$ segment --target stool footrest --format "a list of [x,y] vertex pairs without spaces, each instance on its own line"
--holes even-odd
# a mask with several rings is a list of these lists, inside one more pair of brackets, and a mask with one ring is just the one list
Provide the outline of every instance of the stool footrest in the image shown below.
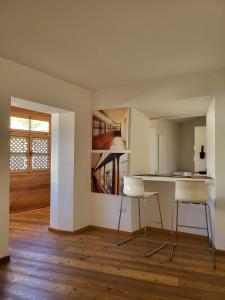
[[183,228],[187,228],[200,229],[207,230],[207,228],[205,227],[192,226],[186,225],[177,225],[177,227]]
[[136,238],[142,236],[140,234],[138,235],[136,235],[121,241],[118,241],[117,244],[119,246],[124,244]]
[[169,245],[167,244],[169,243],[163,243],[162,245],[153,250],[144,254],[146,255],[144,256],[148,257],[154,254],[163,248]]

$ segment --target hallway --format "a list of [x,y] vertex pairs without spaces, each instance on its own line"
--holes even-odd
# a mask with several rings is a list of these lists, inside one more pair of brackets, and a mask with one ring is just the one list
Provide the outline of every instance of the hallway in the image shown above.
[[[42,209],[20,214],[11,215],[10,228],[10,245],[11,263],[1,266],[0,273],[0,299],[41,300],[63,300],[77,299],[88,300],[92,299],[139,300],[159,299],[163,300],[186,300],[190,299],[203,300],[223,300],[225,296],[225,271],[224,267],[225,257],[218,255],[217,263],[218,267],[217,271],[212,270],[207,250],[205,246],[206,241],[185,237],[180,238],[180,246],[176,254],[176,258],[172,264],[168,262],[168,248],[151,258],[143,258],[143,242],[142,238],[120,247],[115,244],[115,233],[97,230],[93,230],[77,235],[48,233],[49,209]],[[158,242],[161,236],[152,234],[153,247]]]
[[126,145],[123,140],[121,136],[115,136],[111,134],[106,134],[108,135],[97,137],[93,142],[93,148],[96,149],[100,149],[115,150],[119,150],[117,149],[123,150],[127,150]]

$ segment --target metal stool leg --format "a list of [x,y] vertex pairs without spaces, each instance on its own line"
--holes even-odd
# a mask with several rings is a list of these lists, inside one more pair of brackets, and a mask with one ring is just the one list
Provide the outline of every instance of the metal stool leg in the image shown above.
[[[120,229],[122,214],[123,207],[124,195],[122,195],[121,200],[120,210],[119,215],[118,225],[117,234],[117,245],[119,246],[128,242],[129,241],[133,240],[134,238],[142,236],[141,235],[141,211],[140,202],[140,198],[136,198],[138,199],[138,205],[139,225],[139,234],[138,234],[127,239],[123,240],[120,241]],[[157,248],[151,251],[152,252],[147,252],[147,199],[145,198],[141,198],[143,201],[144,199],[144,253],[146,257],[147,257],[157,252],[161,249],[167,246],[167,243],[164,243]],[[163,226],[161,211],[160,206],[159,204],[160,215],[161,221],[161,225]]]
[[[210,251],[212,255],[212,262],[214,270],[216,267],[216,254],[215,245],[213,237],[212,223],[211,218],[210,208],[208,204],[203,204],[205,207],[205,213],[206,227],[199,227],[193,226],[179,225],[179,204],[177,200],[176,205],[176,227],[175,242],[173,236],[174,216],[174,206],[172,206],[172,213],[171,230],[170,249],[170,261],[172,261],[173,257],[174,248],[176,247],[177,243],[177,237],[178,227],[192,228],[199,229],[205,229],[207,232],[208,237],[209,241],[209,245]],[[210,234],[211,236],[211,244],[210,241]]]
[[161,209],[159,197],[159,194],[156,195],[158,204],[160,218],[161,226],[162,230],[164,230],[163,222],[162,217]]
[[211,244],[210,240],[209,227],[208,219],[207,206],[208,205],[204,204],[205,212],[206,225],[206,229],[208,238],[209,246],[209,250],[211,250]]
[[146,217],[147,207],[147,202],[145,198],[144,201],[144,253],[146,257],[147,253],[147,221]]
[[179,219],[179,203],[177,200],[176,205],[176,231],[175,240],[175,244],[177,244],[178,234]]
[[138,207],[139,221],[139,235],[140,237],[142,232],[141,231],[141,211],[140,202],[140,198],[138,198]]
[[[149,252],[147,252],[147,220],[146,215],[147,207],[147,203],[146,199],[144,199],[145,207],[144,220],[145,218],[145,256],[148,257],[154,254],[160,250],[168,245],[167,243],[163,243],[158,247]],[[162,228],[163,230],[163,224],[161,212],[159,200],[159,199],[157,196],[158,199],[160,215]]]
[[216,253],[215,244],[213,236],[213,231],[212,226],[211,215],[210,208],[208,204],[206,204],[207,208],[208,208],[209,218],[209,224],[211,236],[211,245],[212,251],[211,249],[212,256],[212,260],[213,268],[216,269]]
[[[120,241],[120,227],[121,223],[122,211],[123,207],[124,195],[122,195],[121,202],[120,210],[119,215],[118,225],[117,234],[117,245],[119,246],[128,242],[134,239],[135,238],[140,236],[140,234],[133,236],[131,236],[131,237],[124,240]],[[139,226],[140,224],[140,213],[139,215]]]
[[174,204],[172,204],[172,210],[171,225],[171,230],[170,245],[170,261],[172,261],[173,257],[173,253],[174,249],[176,246],[176,244],[174,242],[174,233],[173,235],[174,229]]
[[122,195],[120,208],[119,217],[118,225],[117,236],[117,244],[119,245],[120,244],[119,239],[120,228],[121,218],[122,213],[123,203],[124,195]]

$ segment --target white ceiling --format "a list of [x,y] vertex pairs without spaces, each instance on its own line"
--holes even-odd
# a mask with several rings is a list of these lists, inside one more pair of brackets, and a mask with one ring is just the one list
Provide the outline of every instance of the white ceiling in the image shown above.
[[164,118],[159,118],[159,119],[171,121],[171,122],[179,124],[183,124],[189,122],[191,122],[197,120],[205,120],[206,123],[206,115],[200,115],[198,116],[194,116],[180,117]]
[[225,66],[225,0],[219,0],[81,0],[40,0],[36,1],[24,0],[0,0],[0,55],[54,76],[93,90],[134,84],[156,78],[190,72],[220,69]]
[[148,103],[150,104],[144,103],[137,103],[136,107],[149,117],[153,119],[164,118],[174,118],[174,121],[182,120],[186,117],[207,115],[206,114],[211,101],[213,97],[207,96],[205,97],[200,97],[184,99],[175,100],[163,101],[153,101]]

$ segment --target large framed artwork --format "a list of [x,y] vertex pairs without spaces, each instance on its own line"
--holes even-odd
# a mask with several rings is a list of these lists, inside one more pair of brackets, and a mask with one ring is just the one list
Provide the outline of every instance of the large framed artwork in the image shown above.
[[118,108],[114,109],[110,109],[98,110],[93,112],[92,127],[92,150],[106,150],[114,152],[119,151],[128,150],[129,148],[128,140],[129,134],[129,108]]
[[121,194],[123,186],[123,176],[126,176],[128,173],[128,153],[121,153],[103,152],[98,153],[92,153],[91,162],[91,191],[95,193],[101,193],[118,195]]

